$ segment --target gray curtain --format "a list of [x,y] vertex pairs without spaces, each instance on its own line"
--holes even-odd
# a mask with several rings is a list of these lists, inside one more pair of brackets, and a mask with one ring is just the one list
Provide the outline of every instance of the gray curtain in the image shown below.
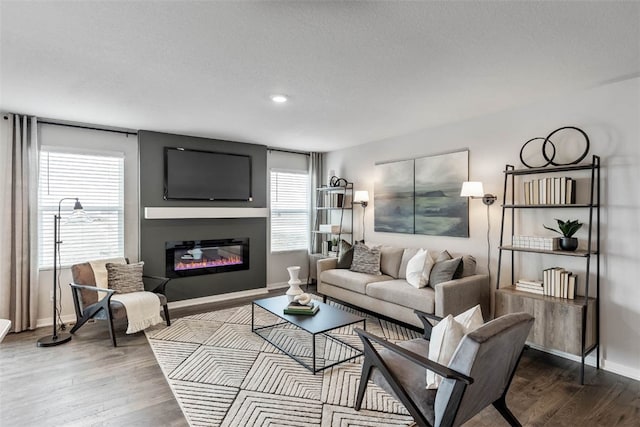
[[0,202],[2,206],[0,213],[0,297],[0,318],[10,319],[13,324],[12,330],[17,332],[29,329],[35,329],[37,317],[38,285],[37,251],[37,199],[38,165],[37,122],[35,117],[13,114],[3,114],[0,120]]
[[[324,176],[325,153],[311,152],[309,166],[311,205],[310,211],[312,216],[311,219],[312,230],[318,229],[316,222],[318,213],[315,208],[317,201],[317,193],[316,189],[320,187],[325,183]],[[313,233],[311,234],[309,253],[320,253],[322,250],[321,245],[322,243],[317,234]]]

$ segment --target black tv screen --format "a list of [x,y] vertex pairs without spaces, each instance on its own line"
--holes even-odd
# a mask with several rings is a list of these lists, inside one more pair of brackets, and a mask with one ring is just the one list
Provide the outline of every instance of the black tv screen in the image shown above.
[[251,156],[195,150],[180,148],[165,147],[164,190],[164,199],[209,200],[229,200],[252,201],[251,172]]

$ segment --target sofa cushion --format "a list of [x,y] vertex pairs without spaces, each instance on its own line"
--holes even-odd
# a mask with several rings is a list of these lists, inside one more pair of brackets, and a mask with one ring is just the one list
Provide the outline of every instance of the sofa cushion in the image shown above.
[[406,273],[408,262],[415,256],[419,249],[415,248],[406,248],[403,252],[400,266],[398,276],[398,278],[402,279],[406,279]]
[[390,246],[381,246],[380,269],[382,273],[392,277],[395,279],[398,278],[399,271],[404,249]]
[[380,258],[381,252],[380,247],[376,246],[370,247],[362,243],[357,243],[354,247],[354,254],[352,263],[350,269],[351,271],[377,275],[381,275],[380,266]]
[[363,294],[365,294],[365,289],[368,283],[383,281],[388,281],[392,279],[390,276],[384,275],[374,275],[356,272],[344,269],[332,269],[321,272],[320,280],[325,283],[329,284]]
[[413,309],[417,309],[429,313],[435,313],[435,292],[432,288],[428,287],[417,289],[413,287],[405,280],[399,279],[396,280],[382,281],[371,283],[366,286],[366,295],[385,301]]
[[[443,250],[436,258],[435,261],[436,263],[449,260],[452,260],[453,258],[447,250]],[[464,266],[462,262],[460,262],[457,269],[454,273],[453,279],[454,278],[461,278],[463,273]],[[473,267],[475,273],[475,264]],[[473,259],[474,264],[475,263],[475,259]]]

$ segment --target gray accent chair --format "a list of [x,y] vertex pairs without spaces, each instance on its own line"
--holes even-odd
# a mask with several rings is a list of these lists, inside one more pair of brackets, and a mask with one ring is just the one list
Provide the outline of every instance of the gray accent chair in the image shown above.
[[[525,345],[525,341],[533,324],[534,318],[526,313],[508,314],[486,323],[476,330],[464,336],[453,355],[448,367],[427,359],[431,326],[430,321],[439,319],[431,314],[415,311],[425,327],[425,335],[420,338],[403,342],[397,345],[360,329],[355,329],[363,342],[365,355],[355,407],[360,410],[369,379],[395,397],[404,405],[419,426],[449,427],[462,425],[491,403],[512,427],[521,425],[507,407],[505,398]],[[438,389],[426,389],[426,368],[444,377]]]
[[[96,281],[93,269],[89,262],[72,265],[71,269],[73,281],[70,285],[72,293],[77,321],[69,333],[73,334],[90,319],[107,320],[110,336],[113,346],[117,347],[114,325],[114,321],[128,318],[124,307],[120,302],[111,300],[114,290],[96,287]],[[165,292],[165,288],[170,279],[157,276],[143,275],[145,287],[158,295],[160,303],[163,308],[164,316],[167,326],[171,325]]]

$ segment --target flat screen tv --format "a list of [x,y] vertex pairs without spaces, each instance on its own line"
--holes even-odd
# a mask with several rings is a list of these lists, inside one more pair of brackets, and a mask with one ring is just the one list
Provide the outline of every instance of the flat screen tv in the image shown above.
[[252,176],[251,156],[188,149],[182,148],[164,147],[164,199],[195,200],[220,200],[251,201],[252,197],[251,174]]

